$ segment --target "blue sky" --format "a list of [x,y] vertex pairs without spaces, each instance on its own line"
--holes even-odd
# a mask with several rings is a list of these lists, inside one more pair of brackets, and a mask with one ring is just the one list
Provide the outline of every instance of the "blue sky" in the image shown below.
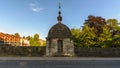
[[[17,32],[20,33],[21,36],[28,36],[28,35],[32,36],[37,33],[40,35],[40,38],[45,39],[47,36],[49,30],[53,25],[57,23],[57,19],[56,19],[58,15],[58,4],[59,0],[0,0],[0,32],[6,33],[13,34]],[[120,20],[120,0],[61,0],[62,4],[62,10],[61,8],[63,20],[62,22],[68,26],[70,28],[78,28],[82,26],[85,19],[87,19],[88,15],[91,15],[100,16],[107,19],[111,18],[115,18],[118,20]]]

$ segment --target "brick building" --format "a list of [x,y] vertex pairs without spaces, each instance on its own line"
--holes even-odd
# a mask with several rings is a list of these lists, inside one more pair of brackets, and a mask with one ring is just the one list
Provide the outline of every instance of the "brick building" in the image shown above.
[[30,46],[29,43],[29,41],[23,38],[10,34],[8,34],[0,32],[0,45],[4,45],[17,46]]

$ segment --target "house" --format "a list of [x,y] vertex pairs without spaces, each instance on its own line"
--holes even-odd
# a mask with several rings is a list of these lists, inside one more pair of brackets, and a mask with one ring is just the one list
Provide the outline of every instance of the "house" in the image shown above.
[[0,32],[0,45],[4,45],[17,46],[30,46],[29,41],[28,40],[21,37],[20,37],[10,34]]

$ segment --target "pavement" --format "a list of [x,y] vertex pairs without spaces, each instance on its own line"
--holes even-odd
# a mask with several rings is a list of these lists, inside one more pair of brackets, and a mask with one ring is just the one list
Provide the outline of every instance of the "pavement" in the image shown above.
[[0,60],[120,60],[120,57],[104,57],[106,58],[102,57],[0,57]]
[[120,58],[118,57],[113,57],[115,58],[111,57],[107,58],[99,57],[0,57],[0,68],[120,68]]

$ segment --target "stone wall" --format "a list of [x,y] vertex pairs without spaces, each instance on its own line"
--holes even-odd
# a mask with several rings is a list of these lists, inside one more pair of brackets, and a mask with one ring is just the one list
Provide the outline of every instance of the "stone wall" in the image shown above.
[[73,40],[72,40],[68,38],[67,38],[63,40],[63,51],[65,56],[74,56],[74,49]]
[[37,47],[23,46],[25,47],[21,46],[4,46],[0,45],[0,56],[27,56],[31,57],[32,56],[41,57],[45,55],[45,51],[46,47]]
[[[37,47],[23,46],[25,47],[19,46],[6,46],[0,45],[0,56],[12,56],[10,57],[15,56],[19,56],[23,57],[21,56],[26,57],[44,57],[45,56],[46,48],[47,47]],[[120,57],[120,48],[76,48],[74,49],[75,51],[75,57]]]
[[120,48],[75,48],[75,56],[80,57],[120,57]]
[[[74,56],[74,49],[73,40],[72,40],[69,38],[60,38],[62,39],[56,38],[52,38],[54,39],[47,40],[47,44],[46,48],[47,46],[46,50],[47,48],[46,52],[46,56],[64,56],[62,55],[69,56]],[[58,48],[59,44],[58,46],[58,40],[61,40],[62,42],[62,47],[59,48],[63,48],[62,52],[60,53],[58,53]]]

